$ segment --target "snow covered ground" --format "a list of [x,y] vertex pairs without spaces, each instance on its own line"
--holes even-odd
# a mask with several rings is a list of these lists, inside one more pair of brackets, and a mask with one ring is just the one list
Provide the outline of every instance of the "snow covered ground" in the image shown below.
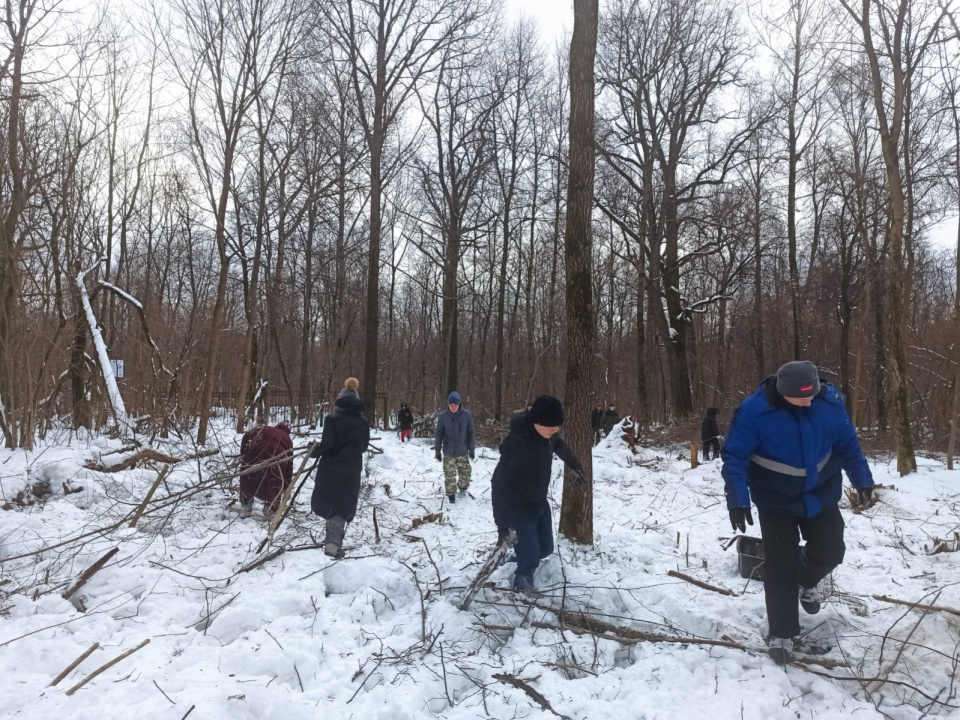
[[[542,594],[532,605],[506,591],[514,566],[500,567],[467,613],[456,609],[462,593],[494,545],[489,482],[498,454],[489,448],[478,451],[470,497],[447,507],[441,491],[441,470],[426,439],[401,445],[394,434],[382,434],[383,454],[369,458],[358,520],[348,529],[346,558],[332,561],[316,549],[294,550],[315,543],[322,524],[309,513],[310,481],[272,547],[289,550],[246,572],[266,531],[261,518],[241,519],[227,504],[230,492],[215,485],[142,518],[136,526],[76,537],[112,525],[138,504],[158,475],[156,466],[109,473],[84,469],[84,463],[121,448],[121,440],[61,438],[30,453],[0,451],[0,491],[13,508],[0,514],[0,672],[0,716],[21,718],[182,719],[224,720],[327,717],[402,720],[417,718],[735,719],[960,716],[957,677],[960,615],[926,612],[873,599],[874,594],[960,609],[960,553],[926,554],[937,539],[951,540],[960,528],[960,474],[924,460],[919,473],[901,481],[890,462],[873,462],[876,481],[897,488],[880,490],[880,503],[859,516],[846,509],[848,558],[834,575],[822,613],[801,618],[811,646],[831,649],[806,668],[775,666],[765,655],[762,585],[740,579],[723,499],[718,462],[691,469],[676,451],[646,449],[636,456],[613,435],[595,450],[595,547],[584,548],[562,541],[535,577]],[[557,628],[559,607],[606,623],[662,636],[735,641],[746,648],[643,641],[629,644]],[[225,427],[219,434],[223,454],[177,464],[160,485],[156,502],[222,472],[239,442]],[[69,600],[60,597],[87,567],[115,546],[120,551]],[[46,479],[54,494],[38,505],[18,505],[17,492]],[[149,639],[148,644],[68,696],[65,692],[102,664]],[[50,682],[95,642],[100,646],[54,688]],[[666,574],[673,569],[734,594],[722,595]],[[188,447],[156,445],[157,450],[179,457],[191,454]],[[443,510],[443,520],[412,527],[414,519]],[[376,544],[372,509],[376,508],[381,542]],[[125,455],[103,457],[108,466]],[[886,678],[899,684],[855,679]]]

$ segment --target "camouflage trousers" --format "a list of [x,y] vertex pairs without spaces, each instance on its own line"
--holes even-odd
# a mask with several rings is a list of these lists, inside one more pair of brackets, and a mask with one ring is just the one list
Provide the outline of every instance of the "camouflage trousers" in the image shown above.
[[445,490],[448,495],[454,494],[457,490],[465,491],[469,486],[471,478],[471,464],[467,456],[452,456],[446,455],[443,459],[443,468],[445,484]]

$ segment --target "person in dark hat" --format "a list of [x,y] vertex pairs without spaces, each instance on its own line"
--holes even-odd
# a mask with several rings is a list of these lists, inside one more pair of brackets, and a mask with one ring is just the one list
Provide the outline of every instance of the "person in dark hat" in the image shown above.
[[551,509],[547,498],[551,477],[552,457],[555,453],[576,474],[578,485],[587,483],[582,466],[565,441],[557,434],[564,419],[562,404],[557,398],[541,394],[529,408],[511,417],[510,431],[500,446],[500,459],[492,477],[492,499],[494,520],[498,533],[498,544],[506,538],[511,527],[516,533],[515,549],[517,568],[513,583],[514,589],[525,593],[533,590],[533,575],[541,560],[551,554],[554,548]]
[[[765,555],[765,598],[770,634],[767,652],[781,665],[793,661],[794,638],[800,634],[798,602],[808,615],[819,612],[821,600],[817,585],[843,561],[845,550],[843,539],[844,524],[838,505],[842,492],[841,469],[847,473],[862,505],[870,502],[874,480],[845,407],[845,396],[819,375],[816,365],[808,361],[792,361],[781,366],[776,375],[768,377],[735,411],[721,459],[730,522],[735,531],[745,532],[747,523],[752,525],[751,500],[756,503]],[[802,550],[798,547],[801,535],[807,543]]]
[[399,434],[402,442],[411,440],[412,429],[414,420],[413,414],[406,403],[402,403],[397,415],[397,419],[399,426]]
[[466,494],[471,480],[471,463],[475,455],[475,426],[471,413],[462,407],[461,397],[457,391],[452,391],[447,397],[447,409],[437,416],[434,448],[436,460],[442,462],[445,490],[450,503],[456,503],[458,489],[461,496]]

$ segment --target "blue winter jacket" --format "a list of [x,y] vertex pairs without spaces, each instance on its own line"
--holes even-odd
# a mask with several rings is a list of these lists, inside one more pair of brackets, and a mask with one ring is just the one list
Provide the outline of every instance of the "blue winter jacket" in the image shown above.
[[464,456],[475,449],[475,428],[471,413],[461,406],[455,414],[446,409],[438,415],[436,423],[436,431],[434,449],[441,450],[445,456]]
[[792,406],[776,391],[776,376],[771,376],[763,381],[755,393],[744,400],[735,411],[721,456],[723,463],[722,471],[728,508],[750,507],[751,497],[760,510],[802,517],[814,517],[826,508],[835,507],[842,494],[841,469],[845,471],[855,489],[873,486],[872,475],[844,406],[845,398],[834,386],[821,379],[821,391],[806,408]]

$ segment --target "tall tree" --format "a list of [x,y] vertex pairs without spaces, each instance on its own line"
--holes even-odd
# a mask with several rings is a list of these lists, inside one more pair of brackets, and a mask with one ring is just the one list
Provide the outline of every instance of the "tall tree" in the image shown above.
[[565,245],[567,344],[567,364],[565,394],[568,421],[567,432],[570,445],[583,464],[587,480],[582,486],[567,474],[564,484],[559,532],[580,543],[593,544],[592,434],[589,422],[595,336],[592,279],[593,232],[592,223],[595,168],[594,132],[595,124],[594,100],[595,86],[594,70],[597,44],[598,20],[598,0],[574,0],[574,28],[570,46],[569,85],[570,90],[569,159]]
[[897,466],[901,476],[914,472],[917,468],[910,416],[906,346],[907,323],[910,315],[909,259],[913,240],[907,233],[909,208],[907,204],[909,163],[905,163],[905,136],[909,131],[909,106],[912,84],[921,69],[925,54],[939,39],[939,31],[946,14],[947,5],[925,1],[918,3],[911,0],[862,0],[859,7],[847,0],[841,0],[842,5],[859,29],[872,80],[872,93],[890,197],[888,228],[890,254],[889,283],[889,351],[894,398],[895,422],[894,432],[897,448]]
[[417,87],[434,69],[445,47],[457,36],[474,11],[468,3],[457,0],[347,0],[343,2],[322,3],[321,11],[327,20],[325,25],[335,40],[348,54],[359,119],[364,132],[370,159],[369,240],[364,347],[364,367],[362,391],[369,417],[375,422],[375,404],[378,387],[379,366],[380,280],[383,190],[391,169],[384,167],[384,153],[388,132],[397,124],[406,103]]

